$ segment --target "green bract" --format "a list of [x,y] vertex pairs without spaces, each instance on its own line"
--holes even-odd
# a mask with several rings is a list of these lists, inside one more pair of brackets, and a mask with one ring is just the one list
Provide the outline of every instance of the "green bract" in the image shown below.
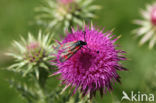
[[38,33],[38,37],[36,40],[29,32],[28,37],[28,39],[26,40],[22,37],[21,36],[21,41],[14,41],[13,44],[14,50],[10,51],[12,52],[7,53],[7,55],[14,57],[16,61],[16,63],[10,66],[9,69],[9,70],[13,70],[14,72],[18,72],[22,73],[23,76],[25,76],[29,73],[31,73],[35,74],[37,79],[39,79],[39,74],[40,69],[44,69],[48,71],[49,67],[49,60],[53,58],[51,54],[53,51],[53,50],[52,46],[55,45],[53,41],[52,43],[52,35],[47,34],[43,36],[41,32]]
[[59,33],[63,33],[66,29],[71,29],[71,26],[73,26],[77,25],[82,26],[83,24],[83,20],[86,21],[90,21],[90,19],[95,18],[95,11],[101,8],[99,7],[101,6],[94,5],[93,2],[95,0],[72,0],[72,2],[70,2],[64,3],[60,1],[62,0],[44,0],[44,5],[39,6],[41,7],[36,8],[36,12],[39,14],[36,17],[37,23],[43,26],[49,31],[53,30],[54,31]]

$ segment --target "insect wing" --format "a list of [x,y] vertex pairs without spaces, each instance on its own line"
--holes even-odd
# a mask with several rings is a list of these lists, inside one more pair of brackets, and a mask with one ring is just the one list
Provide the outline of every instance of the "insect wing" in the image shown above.
[[71,48],[65,51],[67,52],[62,52],[62,54],[60,56],[60,62],[64,62],[65,61],[74,55],[81,47],[82,46],[76,46],[76,43],[74,46],[70,47]]
[[73,46],[74,46],[74,44],[78,41],[72,41],[74,42],[69,42],[58,46],[57,45],[56,50],[65,50]]

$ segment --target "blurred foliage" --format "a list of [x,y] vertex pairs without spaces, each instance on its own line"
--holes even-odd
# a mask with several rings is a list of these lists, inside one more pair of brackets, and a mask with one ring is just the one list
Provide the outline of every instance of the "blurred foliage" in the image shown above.
[[35,16],[37,24],[43,26],[46,31],[50,32],[54,32],[58,34],[64,35],[64,32],[67,30],[71,30],[71,27],[76,26],[81,26],[83,25],[83,21],[88,21],[88,23],[92,19],[96,17],[95,11],[99,10],[101,7],[97,5],[94,4],[94,0],[73,0],[72,2],[68,3],[64,3],[60,0],[43,0],[43,1],[42,5],[36,8],[35,7],[36,15],[37,16]]
[[[96,99],[96,103],[112,103],[115,98],[120,101],[122,94],[123,90],[129,93],[133,90],[134,91],[140,91],[144,93],[148,92],[153,93],[153,86],[148,85],[154,85],[155,79],[147,79],[152,74],[155,69],[156,63],[155,65],[156,57],[155,59],[156,53],[156,47],[152,50],[148,50],[148,46],[147,44],[143,46],[138,46],[138,39],[134,38],[131,32],[137,26],[131,22],[135,19],[140,18],[139,9],[144,8],[147,3],[151,3],[155,0],[103,0],[96,0],[95,3],[102,6],[102,10],[98,11],[98,19],[93,20],[94,23],[101,26],[101,27],[105,27],[105,30],[110,30],[115,27],[115,34],[123,36],[117,41],[126,52],[127,50],[127,56],[128,60],[125,64],[125,67],[129,69],[129,71],[120,73],[122,80],[122,84],[114,84],[114,89],[112,93],[106,93],[102,99],[97,93]],[[34,10],[35,7],[40,5],[42,0],[36,0],[32,1],[24,0],[0,0],[0,18],[1,16],[0,23],[1,21],[0,28],[0,48],[1,46],[0,53],[0,81],[0,103],[26,103],[26,101],[22,99],[18,92],[15,91],[15,89],[11,88],[9,83],[6,81],[14,75],[10,72],[5,71],[6,67],[11,64],[12,58],[7,57],[2,54],[7,52],[10,45],[13,40],[18,40],[20,39],[18,34],[26,34],[21,36],[26,37],[28,31],[32,32],[32,33],[37,35],[38,29],[42,29],[35,25],[33,19],[35,15]],[[48,78],[47,83],[48,81],[48,88],[54,89],[58,83],[57,78]],[[156,77],[151,77],[154,78]]]

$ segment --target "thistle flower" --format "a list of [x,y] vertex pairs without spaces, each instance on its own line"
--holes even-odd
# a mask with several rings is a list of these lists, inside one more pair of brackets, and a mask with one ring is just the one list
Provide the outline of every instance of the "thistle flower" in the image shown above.
[[59,2],[64,4],[65,5],[66,4],[67,5],[73,2],[75,0],[58,0]]
[[148,40],[149,42],[149,47],[150,49],[153,48],[154,44],[155,46],[156,38],[156,3],[155,3],[151,5],[147,5],[146,8],[146,10],[141,10],[141,13],[143,17],[143,20],[135,20],[134,23],[139,25],[142,27],[137,28],[139,29],[134,30],[134,34],[135,33],[139,36],[143,36],[140,42],[141,45],[147,42]]
[[58,53],[56,55],[56,60],[53,60],[50,62],[55,63],[58,67],[58,71],[55,73],[51,75],[55,75],[60,74],[60,79],[62,80],[62,84],[65,84],[66,86],[63,91],[68,87],[71,86],[71,88],[75,88],[73,92],[74,94],[79,88],[81,92],[84,97],[87,93],[91,97],[95,94],[98,89],[101,93],[101,97],[103,95],[104,91],[108,90],[111,91],[112,89],[111,82],[115,81],[120,82],[120,77],[117,73],[117,70],[122,71],[122,70],[126,70],[119,62],[119,61],[124,60],[126,60],[125,56],[121,53],[125,53],[124,51],[116,49],[117,45],[115,43],[118,38],[113,38],[112,34],[111,32],[101,33],[104,31],[97,30],[95,27],[91,26],[91,29],[89,26],[85,26],[83,30],[79,29],[75,31],[76,30],[72,29],[72,33],[68,33],[67,37],[60,44],[61,46],[64,45],[69,42],[77,41],[81,40],[84,41],[84,36],[83,32],[85,32],[85,38],[87,45],[85,45],[81,48],[71,57],[70,58],[63,62],[60,61],[60,57],[63,51],[58,49]]
[[[45,0],[44,5],[41,6],[35,9],[37,10],[34,10],[38,13],[36,17],[37,22],[39,25],[43,25],[48,31],[52,30],[61,33],[63,33],[59,31],[65,31],[67,29],[71,29],[71,25],[72,27],[75,23],[76,24],[81,26],[83,23],[82,19],[83,20],[89,20],[96,17],[94,12],[99,9],[100,9],[100,7],[96,5],[93,5],[93,0]],[[62,29],[62,30],[59,29],[63,28]]]
[[29,40],[25,40],[22,36],[20,42],[14,41],[13,45],[15,50],[12,50],[12,52],[6,54],[13,57],[14,57],[16,61],[16,63],[10,66],[9,69],[9,70],[13,70],[13,71],[22,73],[23,76],[26,76],[26,74],[31,73],[35,73],[37,78],[39,78],[39,68],[47,69],[48,71],[48,60],[52,58],[53,57],[49,55],[53,50],[52,48],[51,50],[52,44],[52,36],[49,36],[48,34],[44,36],[41,32],[39,32],[37,41],[29,32],[28,39]]

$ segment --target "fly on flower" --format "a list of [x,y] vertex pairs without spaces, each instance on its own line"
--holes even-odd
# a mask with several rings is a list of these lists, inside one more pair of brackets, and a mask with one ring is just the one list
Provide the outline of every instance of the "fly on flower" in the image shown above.
[[84,41],[80,40],[66,43],[61,45],[57,48],[60,52],[61,50],[61,56],[60,54],[59,61],[62,62],[63,62],[67,60],[71,57],[79,50],[85,45],[87,45],[86,39],[85,38],[86,32],[85,31],[83,32],[84,36]]

